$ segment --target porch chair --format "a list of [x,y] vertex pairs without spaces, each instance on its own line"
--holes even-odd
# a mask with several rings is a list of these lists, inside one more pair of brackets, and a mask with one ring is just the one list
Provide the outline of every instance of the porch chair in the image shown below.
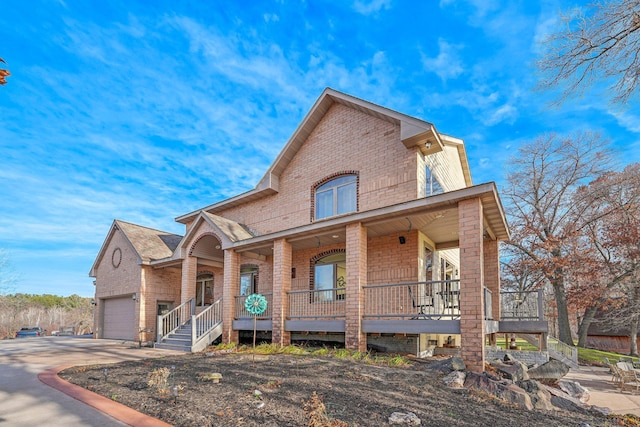
[[634,369],[636,369],[640,368],[640,361],[634,361],[632,357],[629,357],[623,356],[619,358],[620,363],[621,362],[623,362],[631,364]]
[[621,376],[619,372],[620,370],[617,366],[616,364],[610,363],[608,365],[612,376],[611,381],[614,386],[618,387],[621,381]]
[[[638,378],[637,372],[633,369],[632,365],[627,362],[619,362],[615,365],[617,366],[620,379],[618,385],[622,393],[627,385],[630,388],[636,387],[634,388],[637,393],[640,389],[640,378]],[[628,367],[631,366],[631,369]]]
[[432,296],[428,295],[424,295],[420,301],[416,301],[415,296],[414,298],[413,291],[411,285],[407,285],[408,292],[411,299],[412,305],[414,309],[418,309],[418,315],[411,319],[416,319],[422,317],[428,317],[429,307],[434,307],[434,301]]

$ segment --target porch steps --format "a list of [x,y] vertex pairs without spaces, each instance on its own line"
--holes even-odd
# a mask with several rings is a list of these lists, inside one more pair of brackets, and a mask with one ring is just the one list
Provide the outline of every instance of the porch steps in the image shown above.
[[191,352],[191,336],[192,338],[191,325],[189,324],[180,326],[175,332],[170,334],[161,342],[155,343],[154,347],[156,348],[174,350],[178,351]]

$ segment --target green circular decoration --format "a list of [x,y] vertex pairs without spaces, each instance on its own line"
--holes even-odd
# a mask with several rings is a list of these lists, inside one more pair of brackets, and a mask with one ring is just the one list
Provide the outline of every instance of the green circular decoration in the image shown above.
[[267,308],[267,300],[263,295],[259,294],[250,294],[246,299],[244,304],[247,311],[251,314],[255,316],[259,315],[265,312]]

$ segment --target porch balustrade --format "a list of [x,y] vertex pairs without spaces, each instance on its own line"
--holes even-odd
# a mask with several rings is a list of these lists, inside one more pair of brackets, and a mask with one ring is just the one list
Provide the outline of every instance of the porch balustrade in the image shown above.
[[[245,309],[245,301],[248,296],[244,295],[235,296],[235,319],[251,319],[254,317]],[[272,309],[273,293],[263,293],[262,295],[264,296],[267,302],[267,308],[264,313],[257,317],[260,319],[272,319]]]
[[289,300],[289,319],[345,319],[346,313],[344,288],[330,288],[332,289],[314,290],[303,290],[291,291],[287,293]]
[[504,291],[500,293],[501,301],[501,320],[518,320],[522,321],[531,320],[544,320],[543,305],[543,290],[535,290],[533,291]]
[[365,300],[365,311],[364,318],[375,319],[403,320],[407,319],[456,320],[460,318],[460,280],[445,280],[441,281],[409,282],[405,283],[373,285],[363,287]]
[[164,337],[176,331],[184,323],[191,319],[191,316],[195,314],[195,299],[191,298],[179,306],[167,313],[167,314],[158,316],[157,321],[157,342],[161,342]]
[[492,305],[493,307],[492,296],[492,291],[486,287],[484,287],[484,306],[485,320],[493,320]]

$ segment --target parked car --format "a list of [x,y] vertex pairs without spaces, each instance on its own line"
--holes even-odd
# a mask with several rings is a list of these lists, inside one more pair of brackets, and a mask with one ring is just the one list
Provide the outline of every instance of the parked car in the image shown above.
[[34,326],[36,327],[25,327],[21,328],[17,333],[16,331],[16,338],[37,337],[46,335],[45,334],[46,330],[44,330],[40,327],[38,326]]
[[58,332],[58,336],[71,336],[76,334],[75,329],[73,326],[62,326]]

